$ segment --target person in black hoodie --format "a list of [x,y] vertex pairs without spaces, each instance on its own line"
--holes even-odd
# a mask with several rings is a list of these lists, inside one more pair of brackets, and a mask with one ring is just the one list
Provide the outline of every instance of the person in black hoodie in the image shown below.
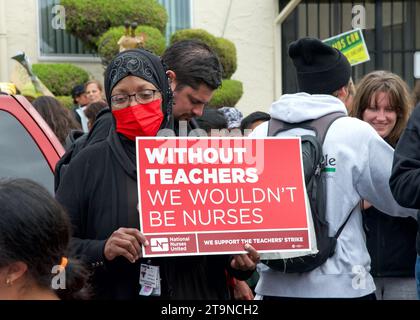
[[252,247],[248,248],[249,254],[232,256],[202,256],[142,259],[141,254],[141,245],[148,245],[148,241],[140,231],[139,226],[135,140],[136,136],[156,136],[159,129],[166,128],[170,120],[172,109],[172,92],[169,86],[165,68],[158,57],[142,49],[136,49],[121,52],[112,60],[105,73],[105,89],[107,101],[111,107],[113,123],[106,139],[98,142],[82,149],[68,166],[56,193],[56,199],[68,210],[74,229],[71,245],[73,253],[88,264],[94,270],[92,282],[96,299],[131,299],[142,298],[139,280],[141,263],[160,267],[161,290],[160,299],[227,299],[229,294],[226,282],[225,269],[231,275],[243,279],[251,275],[259,258],[257,253]]
[[[402,135],[395,149],[392,173],[390,179],[390,184],[391,190],[397,202],[401,205],[406,207],[420,209],[420,108],[416,107],[413,111],[408,121],[407,126]],[[418,299],[420,299],[420,210],[417,216],[418,227],[416,244],[417,256],[415,271]]]
[[[417,222],[412,218],[393,217],[385,214],[365,201],[363,219],[366,231],[366,240],[369,253],[371,257],[371,271],[375,281],[377,298],[381,300],[397,299],[416,300],[416,288],[414,276],[414,266],[416,258],[415,239],[417,231]],[[396,74],[385,71],[375,71],[366,75],[359,83],[353,102],[352,111],[356,117],[370,124],[384,140],[394,148],[406,125],[412,106],[407,86],[403,80]]]

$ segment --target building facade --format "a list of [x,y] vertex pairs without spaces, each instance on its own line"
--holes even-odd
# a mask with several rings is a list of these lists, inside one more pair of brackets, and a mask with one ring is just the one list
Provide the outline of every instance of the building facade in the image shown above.
[[[282,92],[287,93],[292,93],[297,91],[296,77],[289,75],[293,74],[293,67],[291,61],[287,57],[287,47],[290,42],[298,38],[308,36],[324,39],[350,30],[354,27],[362,28],[364,37],[370,56],[370,61],[361,64],[353,67],[353,79],[357,82],[366,74],[374,70],[386,70],[391,71],[401,76],[412,89],[415,83],[414,70],[414,53],[420,50],[420,20],[415,18],[420,15],[420,1],[412,0],[401,0],[397,1],[387,0],[363,1],[332,0],[328,1],[305,0],[299,1],[298,5],[282,24],[281,42],[282,62]],[[279,0],[280,11],[284,9],[291,1]]]
[[[159,0],[167,9],[169,20],[167,31],[167,36],[178,29],[187,28],[202,28],[218,37],[224,37],[234,42],[237,48],[238,68],[232,78],[243,82],[244,94],[237,106],[245,115],[255,110],[267,110],[269,106],[275,97],[273,85],[273,20],[278,11],[278,0],[255,1],[251,0]],[[58,13],[53,9],[55,5],[60,4],[60,0],[0,0],[0,81],[8,81],[16,62],[9,58],[13,56],[19,51],[24,51],[29,58],[31,63],[68,62],[84,68],[91,73],[94,78],[103,80],[103,68],[99,58],[84,48],[82,43],[62,30],[53,28],[54,19]]]
[[[245,115],[256,110],[267,111],[272,101],[277,99],[283,93],[297,92],[297,84],[292,64],[287,55],[288,44],[300,37],[311,36],[325,39],[361,25],[370,55],[371,60],[353,68],[353,78],[356,82],[367,73],[373,70],[384,69],[397,73],[413,88],[415,80],[414,73],[414,53],[420,50],[420,20],[415,18],[420,12],[420,0],[380,0],[376,1],[320,0],[266,0],[262,1],[248,0],[159,0],[167,10],[169,18],[166,34],[168,38],[172,32],[184,28],[202,28],[218,37],[224,37],[234,42],[237,49],[238,67],[232,78],[243,82],[244,93],[237,106]],[[53,30],[52,24],[55,14],[51,9],[61,0],[1,0],[0,5],[0,81],[7,81],[16,63],[9,58],[19,51],[25,51],[32,63],[65,62],[73,63],[89,71],[93,77],[102,80],[103,68],[98,57],[86,50],[81,42],[61,30]],[[357,18],[363,8],[364,21]]]

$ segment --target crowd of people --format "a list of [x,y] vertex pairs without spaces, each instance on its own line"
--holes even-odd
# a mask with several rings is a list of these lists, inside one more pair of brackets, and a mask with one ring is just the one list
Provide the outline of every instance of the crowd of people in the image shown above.
[[[349,61],[341,52],[314,38],[302,38],[291,43],[288,52],[296,69],[299,93],[285,94],[272,104],[269,112],[256,111],[244,117],[240,110],[230,105],[217,109],[207,106],[215,90],[221,86],[222,67],[218,57],[210,47],[198,40],[182,40],[170,46],[161,57],[142,49],[126,50],[115,56],[106,69],[103,86],[96,79],[77,86],[72,91],[74,106],[72,110],[65,109],[54,97],[41,97],[32,102],[56,135],[67,151],[56,167],[55,200],[41,187],[30,181],[18,179],[0,180],[0,298],[23,299],[87,298],[92,299],[245,299],[276,300],[326,298],[357,299],[420,299],[420,242],[418,220],[420,205],[420,111],[415,107],[407,85],[399,76],[387,71],[374,71],[365,76],[354,86]],[[326,215],[331,235],[341,229],[334,253],[320,266],[309,272],[285,273],[271,268],[260,261],[260,254],[250,245],[244,245],[245,254],[142,258],[142,247],[150,244],[139,228],[135,139],[139,136],[152,137],[165,134],[170,130],[178,136],[185,136],[194,131],[197,135],[267,137],[271,118],[295,125],[319,118],[335,112],[344,114],[331,124],[323,145],[323,153],[334,159],[335,172],[324,172],[327,190]],[[159,284],[153,291],[146,291],[139,278],[141,268],[157,269]],[[51,287],[51,277],[58,277],[63,270],[67,270],[66,289]],[[282,132],[278,136],[315,135],[315,133],[298,127]],[[55,265],[59,275],[50,274]]]

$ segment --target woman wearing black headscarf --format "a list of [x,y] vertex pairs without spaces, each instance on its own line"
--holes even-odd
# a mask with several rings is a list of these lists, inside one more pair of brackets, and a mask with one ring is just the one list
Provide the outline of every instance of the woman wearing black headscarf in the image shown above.
[[152,293],[141,289],[139,282],[141,263],[159,267],[160,289],[160,297],[168,299],[228,299],[225,270],[239,278],[247,277],[251,273],[235,269],[249,269],[255,266],[254,262],[258,259],[258,254],[251,248],[251,257],[247,255],[236,256],[232,262],[228,256],[210,256],[145,259],[141,258],[141,245],[148,245],[147,240],[139,230],[135,140],[135,136],[156,136],[158,130],[167,127],[171,113],[172,95],[166,75],[166,71],[158,57],[140,48],[119,53],[112,61],[105,73],[105,92],[108,103],[111,107],[114,123],[106,139],[95,144],[85,147],[71,162],[62,179],[55,197],[68,211],[74,228],[71,246],[73,253],[91,266],[93,271],[92,283],[96,299],[136,299]]

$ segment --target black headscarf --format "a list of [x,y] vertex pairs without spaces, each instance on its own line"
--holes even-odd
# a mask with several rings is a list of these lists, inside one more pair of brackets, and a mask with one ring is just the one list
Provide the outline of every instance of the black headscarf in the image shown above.
[[105,74],[105,92],[107,101],[110,107],[111,105],[111,93],[113,89],[119,81],[128,76],[136,76],[152,83],[161,92],[163,100],[162,105],[162,111],[164,115],[164,119],[160,128],[164,128],[168,125],[169,119],[172,113],[172,92],[169,85],[166,70],[159,57],[143,49],[133,49],[121,52],[115,56],[107,68]]

